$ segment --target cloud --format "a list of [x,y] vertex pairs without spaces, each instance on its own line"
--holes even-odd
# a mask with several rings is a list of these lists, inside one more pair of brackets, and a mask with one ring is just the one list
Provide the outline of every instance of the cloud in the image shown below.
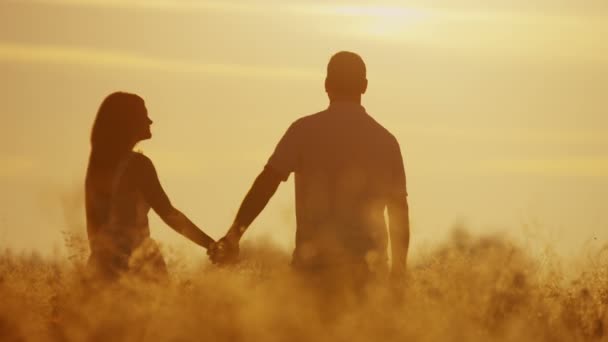
[[597,157],[572,157],[558,158],[536,159],[496,159],[482,162],[484,169],[509,173],[533,175],[546,176],[573,177],[608,177],[608,157],[599,156]]
[[127,9],[160,10],[187,11],[210,11],[248,14],[252,15],[274,13],[301,15],[318,15],[353,17],[409,17],[422,16],[428,13],[426,10],[396,5],[337,5],[316,3],[308,1],[291,2],[285,1],[184,1],[158,0],[30,0],[20,1],[20,3],[26,2],[40,4],[62,6],[95,7]]
[[459,11],[472,11],[516,13],[587,14],[591,15],[604,14],[608,11],[608,4],[603,0],[568,1],[541,0],[532,2],[523,0],[504,1],[500,0],[491,1],[463,0],[457,2],[450,0],[415,0],[407,2],[408,6],[403,6],[403,2],[393,0],[383,1],[381,6],[378,1],[373,1],[374,5],[364,4],[361,0],[356,4],[332,4],[326,1],[302,0],[293,1],[279,0],[226,0],[222,1],[214,0],[12,0],[21,3],[25,2],[64,6],[108,7],[123,8],[135,8],[157,10],[170,10],[189,11],[193,10],[218,11],[249,13],[267,13],[271,10],[277,12],[290,12],[302,14],[353,15],[357,16],[362,15],[367,16],[382,15],[399,16],[405,12],[418,11],[423,8],[454,12]]
[[448,125],[437,124],[433,126],[410,124],[408,134],[441,141],[445,139],[468,142],[519,145],[550,146],[559,146],[560,148],[564,146],[585,146],[599,148],[608,147],[608,138],[602,130],[595,130],[579,128],[563,129],[534,129],[530,128],[526,129],[504,129],[499,135],[494,128],[486,127],[456,127]]
[[547,2],[539,5],[539,10],[533,11],[523,2],[514,8],[471,2],[466,6],[447,6],[447,2],[425,3],[421,1],[411,3],[407,6],[393,2],[385,5],[375,5],[294,1],[181,1],[159,0],[28,0],[20,2],[46,5],[145,10],[190,12],[194,11],[257,16],[261,18],[271,17],[315,17],[306,23],[324,35],[331,34],[344,37],[377,41],[395,45],[411,44],[441,51],[441,53],[480,59],[531,61],[543,63],[592,64],[608,65],[608,46],[604,38],[608,32],[608,17],[605,12],[592,11],[576,12],[551,10],[559,7]]
[[43,63],[73,65],[79,65],[89,67],[123,68],[133,70],[155,71],[194,74],[217,75],[239,77],[274,78],[307,79],[319,79],[319,74],[310,70],[294,68],[257,66],[234,64],[213,64],[193,61],[150,57],[126,52],[66,46],[11,43],[0,43],[0,62],[35,63]]

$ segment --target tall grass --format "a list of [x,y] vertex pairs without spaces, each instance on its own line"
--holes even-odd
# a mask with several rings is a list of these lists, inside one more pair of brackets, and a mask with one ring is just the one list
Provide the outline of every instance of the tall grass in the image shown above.
[[289,271],[289,254],[270,245],[244,247],[244,263],[232,269],[220,269],[205,263],[191,269],[176,266],[176,260],[170,263],[171,278],[168,284],[153,284],[130,277],[110,286],[102,286],[83,278],[83,267],[86,254],[82,239],[68,236],[69,258],[44,259],[36,255],[14,254],[7,250],[0,255],[0,341],[189,341],[194,340],[221,341],[526,341],[607,340],[605,326],[608,322],[605,311],[608,300],[608,265],[600,260],[590,260],[571,281],[565,281],[559,268],[540,263],[508,240],[500,237],[472,237],[460,231],[438,248],[419,258],[410,268],[406,281],[398,286],[379,282],[358,293],[313,291]]

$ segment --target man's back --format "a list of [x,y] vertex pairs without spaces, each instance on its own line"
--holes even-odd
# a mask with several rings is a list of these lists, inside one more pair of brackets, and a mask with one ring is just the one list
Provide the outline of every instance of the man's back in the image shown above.
[[[295,172],[297,230],[293,264],[296,268],[316,270],[328,269],[330,275],[339,272],[360,273],[365,279],[376,266],[387,268],[387,228],[384,221],[385,208],[390,222],[390,235],[392,255],[391,277],[398,280],[404,275],[409,244],[409,212],[404,168],[399,146],[396,139],[368,115],[360,104],[368,85],[365,63],[359,55],[344,50],[332,56],[327,66],[325,89],[330,102],[328,110],[302,118],[293,123],[282,138],[263,171],[259,174],[245,197],[229,230],[210,254],[215,263],[229,263],[237,258],[239,241],[249,226],[264,208],[279,186],[291,173]],[[356,267],[340,267],[350,263]]]
[[385,129],[366,113],[361,105],[337,102],[332,104],[327,110],[298,120],[292,125],[278,145],[267,166],[278,172],[286,179],[290,172],[295,172],[297,229],[294,264],[306,267],[356,262],[363,262],[373,256],[382,260],[386,260],[387,232],[384,220],[384,213],[391,191],[401,191],[405,195],[405,181],[401,154],[396,139]]

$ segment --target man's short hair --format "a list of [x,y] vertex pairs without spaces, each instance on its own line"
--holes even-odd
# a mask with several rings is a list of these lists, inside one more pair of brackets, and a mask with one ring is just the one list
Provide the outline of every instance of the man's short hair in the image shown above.
[[332,92],[346,94],[361,94],[362,86],[366,79],[366,67],[362,58],[356,53],[346,51],[342,51],[333,55],[328,63],[327,70],[326,87]]

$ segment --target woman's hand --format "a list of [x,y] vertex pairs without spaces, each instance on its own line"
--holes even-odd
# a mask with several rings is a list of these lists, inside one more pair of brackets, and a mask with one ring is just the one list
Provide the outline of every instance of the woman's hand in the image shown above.
[[220,266],[234,264],[238,262],[239,256],[239,244],[238,240],[234,239],[227,235],[216,242],[212,243],[207,250],[207,253],[212,263]]

